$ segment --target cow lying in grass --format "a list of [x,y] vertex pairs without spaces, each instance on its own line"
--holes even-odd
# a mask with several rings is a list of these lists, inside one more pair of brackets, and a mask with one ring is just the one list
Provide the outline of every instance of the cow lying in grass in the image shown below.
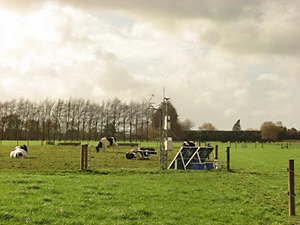
[[104,148],[102,149],[106,150],[106,148],[110,146],[113,147],[116,145],[116,141],[114,137],[104,137],[102,138],[101,138],[99,143],[97,147],[96,146],[97,153],[99,152],[100,148]]
[[130,150],[130,151],[126,153],[126,158],[129,159],[145,160],[149,159],[149,155],[157,155],[157,152],[152,148],[137,148],[139,149]]
[[13,158],[27,158],[27,154],[28,150],[26,145],[21,145],[23,146],[16,146],[14,150],[12,152],[11,150],[10,157]]
[[149,159],[148,156],[149,155],[146,155],[143,151],[136,149],[132,150],[131,150],[127,153],[126,154],[126,158],[129,159],[145,160]]
[[183,146],[196,146],[194,142],[192,141],[184,141],[182,145]]

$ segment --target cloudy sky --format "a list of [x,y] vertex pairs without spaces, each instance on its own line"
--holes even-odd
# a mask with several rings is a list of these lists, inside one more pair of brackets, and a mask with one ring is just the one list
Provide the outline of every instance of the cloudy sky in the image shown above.
[[82,98],[94,100],[99,103],[115,97],[127,102],[148,99],[154,94],[153,103],[159,104],[163,96],[163,89],[177,110],[181,120],[189,119],[194,123],[196,128],[206,122],[211,123],[220,130],[230,130],[237,119],[241,119],[242,129],[259,129],[264,121],[281,122],[289,128],[294,127],[300,130],[300,1],[262,0],[147,0],[54,0],[50,1],[36,0],[0,0],[0,101],[23,98],[33,101],[43,100],[47,98],[54,99]]

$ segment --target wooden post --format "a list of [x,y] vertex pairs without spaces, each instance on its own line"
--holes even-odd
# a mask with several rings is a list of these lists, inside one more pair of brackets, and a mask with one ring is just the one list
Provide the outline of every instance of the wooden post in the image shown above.
[[230,171],[230,147],[227,147],[227,152],[226,150],[227,154],[227,171]]
[[85,163],[83,163],[84,157],[84,149],[82,144],[82,146],[80,158],[80,169],[83,170],[84,168],[83,164]]
[[218,158],[218,145],[216,145],[215,148],[215,155],[214,159],[217,160]]
[[81,160],[80,169],[82,170],[87,169],[88,155],[88,145],[82,145],[81,154]]
[[88,165],[88,145],[86,145],[85,152],[85,169],[87,169]]
[[289,216],[291,216],[295,215],[295,197],[294,180],[294,159],[289,159],[288,172],[289,172],[288,177],[289,183],[288,181],[288,185],[289,203]]

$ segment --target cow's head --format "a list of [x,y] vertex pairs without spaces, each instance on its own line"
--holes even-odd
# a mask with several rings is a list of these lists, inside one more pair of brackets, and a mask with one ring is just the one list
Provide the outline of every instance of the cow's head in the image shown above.
[[185,146],[189,146],[188,142],[187,141],[183,141],[183,144],[181,145]]
[[28,150],[26,145],[25,144],[22,146],[20,146],[20,148],[27,152]]
[[114,146],[116,143],[116,141],[114,137],[109,137],[111,138],[107,137],[105,138],[109,141],[110,145],[110,146]]

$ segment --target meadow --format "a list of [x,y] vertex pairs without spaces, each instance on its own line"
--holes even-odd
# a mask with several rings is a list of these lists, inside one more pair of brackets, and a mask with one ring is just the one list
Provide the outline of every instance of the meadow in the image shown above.
[[[158,170],[158,157],[152,157],[148,160],[126,160],[125,155],[130,148],[126,147],[119,147],[97,153],[90,152],[93,161],[89,163],[90,167],[86,170],[80,170],[80,146],[55,146],[41,145],[37,142],[29,143],[29,159],[9,159],[9,153],[16,143],[4,142],[0,146],[0,179],[1,187],[0,210],[0,224],[300,224],[300,201],[296,194],[296,216],[289,216],[288,199],[288,175],[287,171],[288,159],[295,159],[295,192],[300,194],[300,144],[291,143],[288,149],[281,149],[280,143],[260,144],[249,143],[245,144],[211,143],[219,146],[219,158],[223,163],[223,168],[219,170]],[[226,149],[230,145],[230,172],[225,170]],[[169,151],[169,163],[179,150],[180,143],[174,143],[174,150]],[[158,150],[157,143],[140,143],[143,147],[151,146]],[[88,143],[95,146],[96,143]]]

